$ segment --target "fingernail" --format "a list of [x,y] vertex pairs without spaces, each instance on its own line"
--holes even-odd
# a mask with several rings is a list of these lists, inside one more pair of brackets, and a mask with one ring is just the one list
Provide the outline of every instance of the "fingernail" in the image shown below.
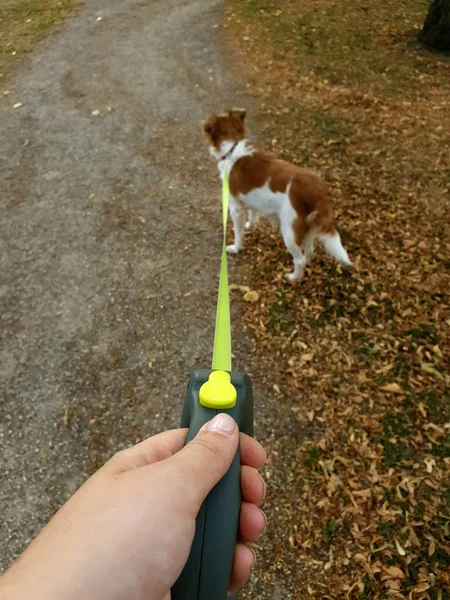
[[262,514],[264,518],[265,524],[264,522],[264,527],[258,539],[259,540],[260,538],[265,532],[267,525],[267,517],[265,513],[260,508],[260,511]]
[[261,477],[260,475],[263,486],[263,493],[262,500],[264,500],[266,496],[266,492],[267,486],[266,488],[266,483],[262,476]]
[[260,468],[264,466],[266,464],[267,458],[267,454],[265,450],[264,451],[264,460]]
[[236,427],[236,423],[232,417],[225,413],[222,413],[215,416],[206,426],[206,431],[216,432],[229,437],[232,435]]

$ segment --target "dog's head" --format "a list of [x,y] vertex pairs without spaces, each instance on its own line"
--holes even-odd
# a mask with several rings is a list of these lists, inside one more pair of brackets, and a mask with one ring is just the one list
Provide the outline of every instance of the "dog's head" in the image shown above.
[[222,142],[238,142],[245,139],[246,133],[245,123],[246,109],[233,109],[221,114],[212,114],[203,124],[203,129],[208,144],[217,151],[220,151]]

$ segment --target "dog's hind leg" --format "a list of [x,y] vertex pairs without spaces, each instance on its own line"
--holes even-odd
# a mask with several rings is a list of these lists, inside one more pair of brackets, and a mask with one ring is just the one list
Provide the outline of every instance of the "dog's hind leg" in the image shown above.
[[293,258],[294,266],[294,271],[286,275],[286,278],[291,281],[297,280],[299,281],[303,278],[306,261],[302,251],[300,247],[292,241],[284,238],[285,243],[288,250],[291,254]]
[[310,231],[306,236],[304,242],[304,249],[306,265],[310,265],[314,252],[314,247],[315,237],[316,237],[312,231]]
[[287,279],[292,281],[295,280],[301,280],[303,276],[306,263],[305,257],[300,246],[297,242],[296,237],[297,237],[293,227],[294,219],[288,220],[283,217],[280,221],[282,235],[287,249],[292,255],[294,263],[294,268],[293,272],[286,275]]
[[253,230],[255,229],[259,219],[259,215],[257,211],[250,209],[248,211],[248,219],[245,224],[245,229],[248,230]]

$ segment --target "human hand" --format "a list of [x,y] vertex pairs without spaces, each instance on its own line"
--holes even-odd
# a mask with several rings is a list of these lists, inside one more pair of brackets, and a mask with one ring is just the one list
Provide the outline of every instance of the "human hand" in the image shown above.
[[[164,432],[117,454],[86,482],[58,512],[29,547],[0,580],[1,599],[31,598],[40,600],[169,600],[171,588],[180,574],[188,557],[195,530],[195,520],[203,500],[228,469],[236,451],[239,440],[238,428],[231,417],[222,413],[205,425],[193,441],[184,447],[187,430],[181,429]],[[259,538],[265,526],[265,515],[258,507],[264,497],[264,483],[257,470],[264,462],[265,454],[260,444],[248,436],[240,434],[242,504],[238,537],[229,591],[235,591],[245,584],[254,562],[254,553],[245,545]]]

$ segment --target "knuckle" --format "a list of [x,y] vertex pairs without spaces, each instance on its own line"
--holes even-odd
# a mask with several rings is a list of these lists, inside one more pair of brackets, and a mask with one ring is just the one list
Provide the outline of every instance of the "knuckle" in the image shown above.
[[203,436],[198,436],[200,437],[195,438],[191,443],[197,451],[209,456],[211,460],[217,463],[224,463],[225,459],[222,451],[219,445],[214,443],[211,439],[206,440]]

